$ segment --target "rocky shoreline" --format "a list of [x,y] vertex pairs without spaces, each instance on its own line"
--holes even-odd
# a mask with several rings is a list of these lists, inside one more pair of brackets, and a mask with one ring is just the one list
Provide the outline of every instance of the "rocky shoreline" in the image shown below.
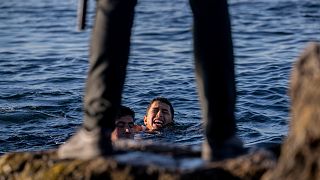
[[156,152],[151,149],[144,151],[128,150],[119,152],[111,157],[101,157],[90,160],[75,160],[59,159],[55,150],[42,152],[35,152],[13,153],[5,154],[0,160],[0,171],[1,179],[93,179],[210,179],[214,178],[221,179],[260,179],[263,174],[268,170],[276,166],[276,159],[274,155],[267,151],[261,150],[241,156],[240,157],[219,162],[203,162],[200,157],[192,156],[196,153],[190,151],[191,155],[187,155],[186,150],[181,154],[174,154],[170,153],[170,148],[165,151],[166,146],[161,145],[162,153]]

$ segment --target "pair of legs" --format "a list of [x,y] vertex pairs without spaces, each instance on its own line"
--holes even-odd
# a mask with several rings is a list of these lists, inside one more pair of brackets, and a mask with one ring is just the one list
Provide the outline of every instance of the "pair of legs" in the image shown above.
[[[61,158],[77,158],[88,159],[97,156],[111,154],[112,150],[111,142],[109,137],[114,127],[114,121],[116,113],[121,103],[121,96],[125,79],[129,53],[131,32],[134,16],[134,10],[137,0],[97,0],[96,18],[91,41],[90,52],[90,67],[87,80],[85,97],[84,102],[85,113],[83,127],[67,143],[60,147],[58,153]],[[203,116],[206,139],[203,148],[203,159],[208,160],[221,159],[235,155],[238,150],[242,148],[241,141],[236,138],[235,134],[236,130],[236,126],[234,118],[235,98],[236,98],[232,41],[228,8],[226,0],[190,0],[190,4],[193,14],[193,28],[195,68],[199,94]]]

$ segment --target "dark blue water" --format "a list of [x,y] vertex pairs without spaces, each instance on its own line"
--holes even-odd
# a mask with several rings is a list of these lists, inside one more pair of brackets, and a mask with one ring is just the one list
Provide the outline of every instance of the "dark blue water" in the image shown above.
[[[23,0],[0,1],[0,153],[14,151],[43,150],[55,148],[69,138],[82,123],[82,100],[84,92],[84,85],[88,68],[88,44],[94,16],[94,0],[89,3],[88,29],[83,32],[76,31],[76,0]],[[320,1],[308,0],[230,0],[230,8],[236,62],[237,88],[238,94],[236,115],[239,130],[238,134],[244,141],[247,146],[262,142],[280,142],[287,134],[290,117],[289,110],[288,83],[292,64],[309,41],[320,41]],[[200,146],[203,139],[201,124],[201,117],[195,81],[192,57],[191,14],[187,0],[140,0],[137,7],[132,39],[130,62],[123,97],[123,104],[130,106],[137,112],[137,123],[141,124],[147,103],[155,96],[165,96],[171,100],[175,108],[176,126],[155,135],[142,135],[142,138],[182,145]]]

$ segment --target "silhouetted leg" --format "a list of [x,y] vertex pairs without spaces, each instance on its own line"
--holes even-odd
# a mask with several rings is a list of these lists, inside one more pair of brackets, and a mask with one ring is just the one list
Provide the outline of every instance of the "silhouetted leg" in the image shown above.
[[234,67],[233,47],[232,43],[231,30],[228,10],[228,6],[226,0],[190,0],[190,3],[194,18],[193,25],[194,48],[196,76],[201,105],[205,131],[206,139],[203,145],[202,155],[205,160],[218,160],[223,159],[237,155],[242,149],[242,143],[235,135],[236,131],[236,127],[234,114],[236,95]]
[[90,67],[86,84],[86,92],[84,100],[84,111],[85,111],[83,127],[64,145],[60,147],[58,153],[61,158],[74,158],[89,159],[101,155],[107,155],[112,153],[112,148],[110,136],[114,128],[114,119],[120,105],[122,92],[125,79],[130,47],[130,38],[134,15],[134,8],[136,4],[136,0],[97,0],[96,17],[92,35],[90,50]]

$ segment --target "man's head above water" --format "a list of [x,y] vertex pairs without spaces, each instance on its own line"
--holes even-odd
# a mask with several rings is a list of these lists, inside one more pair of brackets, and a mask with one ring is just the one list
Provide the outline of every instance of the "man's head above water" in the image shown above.
[[146,111],[146,115],[144,117],[144,125],[145,123],[147,129],[152,131],[153,130],[158,130],[164,127],[169,124],[173,123],[174,114],[174,110],[172,105],[168,99],[163,97],[157,97],[153,99],[152,99],[149,104]]
[[115,120],[115,128],[113,132],[112,133],[111,139],[114,141],[115,140],[123,138],[129,139],[133,139],[134,135],[133,129],[134,125],[135,112],[130,108],[125,106],[121,106]]

